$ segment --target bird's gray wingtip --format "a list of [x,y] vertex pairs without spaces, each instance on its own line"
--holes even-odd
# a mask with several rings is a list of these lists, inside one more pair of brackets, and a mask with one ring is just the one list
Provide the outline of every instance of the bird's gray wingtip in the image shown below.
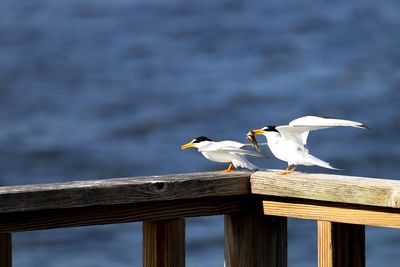
[[333,168],[333,170],[340,171],[346,171],[343,169],[337,168]]
[[371,128],[366,125],[362,124],[361,124],[357,126],[361,127],[360,128],[371,130]]

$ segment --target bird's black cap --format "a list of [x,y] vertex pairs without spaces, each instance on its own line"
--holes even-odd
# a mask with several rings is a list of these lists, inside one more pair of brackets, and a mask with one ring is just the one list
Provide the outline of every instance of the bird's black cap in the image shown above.
[[212,141],[212,140],[204,136],[199,136],[201,137],[198,137],[194,139],[193,139],[192,143],[199,143],[205,141]]
[[278,129],[277,131],[276,126],[267,126],[261,129],[267,132],[278,132]]

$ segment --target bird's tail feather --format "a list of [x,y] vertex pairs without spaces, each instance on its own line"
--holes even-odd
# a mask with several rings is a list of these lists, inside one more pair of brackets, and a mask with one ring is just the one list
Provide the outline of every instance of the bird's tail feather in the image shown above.
[[336,170],[342,170],[337,168],[336,168],[330,165],[329,163],[315,157],[309,154],[307,156],[308,161],[313,164],[321,167]]

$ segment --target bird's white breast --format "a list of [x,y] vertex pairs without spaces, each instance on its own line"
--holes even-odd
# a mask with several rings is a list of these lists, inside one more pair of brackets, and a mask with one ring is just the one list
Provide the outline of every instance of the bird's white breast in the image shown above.
[[270,138],[268,138],[268,145],[271,151],[274,155],[274,156],[283,161],[285,161],[289,163],[290,164],[296,164],[302,162],[304,157],[304,153],[306,152],[307,154],[307,150],[301,144],[301,146],[296,142],[292,140],[288,139],[285,138],[279,135],[277,135]]

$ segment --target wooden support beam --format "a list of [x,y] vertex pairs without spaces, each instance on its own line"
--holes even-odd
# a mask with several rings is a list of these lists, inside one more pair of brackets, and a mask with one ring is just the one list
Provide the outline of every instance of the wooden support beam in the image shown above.
[[225,215],[225,267],[287,267],[287,218],[271,216],[264,216],[252,213],[234,213]]
[[143,267],[185,267],[185,221],[182,219],[172,219],[170,220],[144,221],[143,224]]
[[379,208],[367,206],[355,205],[350,205],[338,203],[307,201],[296,199],[290,199],[284,198],[280,200],[264,200],[263,203],[264,214],[269,215],[281,216],[304,219],[309,219],[356,224],[396,228],[400,228],[400,213],[398,209],[388,208]]
[[3,267],[11,267],[12,265],[12,243],[11,234],[9,233],[0,233],[0,266]]
[[347,224],[324,221],[318,221],[318,267],[365,267],[365,227],[362,225]]

